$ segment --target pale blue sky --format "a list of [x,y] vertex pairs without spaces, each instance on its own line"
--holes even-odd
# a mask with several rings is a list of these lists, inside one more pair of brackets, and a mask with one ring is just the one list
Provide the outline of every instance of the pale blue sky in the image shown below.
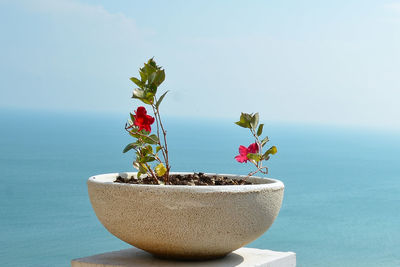
[[400,1],[146,1],[102,1],[76,0],[8,1],[0,0],[0,58],[1,88],[0,108],[11,108],[114,112],[127,113],[139,104],[129,98],[134,87],[128,77],[137,76],[137,70],[148,57],[154,56],[157,62],[166,68],[167,78],[160,91],[171,90],[162,107],[164,115],[203,117],[224,117],[235,118],[242,112],[260,112],[264,121],[298,122],[400,128]]

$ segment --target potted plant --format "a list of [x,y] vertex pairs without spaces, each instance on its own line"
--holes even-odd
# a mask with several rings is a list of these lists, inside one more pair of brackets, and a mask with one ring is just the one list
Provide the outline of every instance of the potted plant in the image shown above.
[[[168,91],[157,97],[157,90],[165,78],[165,71],[151,58],[139,71],[140,78],[130,78],[138,87],[133,92],[132,98],[140,100],[148,107],[140,106],[131,114],[125,128],[135,141],[126,146],[123,152],[134,151],[136,156],[133,164],[137,172],[103,174],[90,177],[87,183],[90,200],[97,217],[107,230],[120,239],[134,246],[160,257],[184,259],[206,259],[222,257],[256,239],[270,227],[279,212],[283,197],[284,186],[281,181],[269,178],[253,177],[258,172],[267,174],[268,169],[261,164],[277,152],[275,145],[262,153],[263,148],[269,140],[261,137],[263,130],[263,124],[259,124],[259,113],[252,114],[242,113],[237,125],[249,129],[255,141],[247,147],[239,146],[239,154],[235,158],[239,163],[253,163],[256,169],[246,176],[227,174],[192,173],[172,172],[168,155],[167,134],[160,115],[160,105]],[[151,109],[153,116],[148,113]]]

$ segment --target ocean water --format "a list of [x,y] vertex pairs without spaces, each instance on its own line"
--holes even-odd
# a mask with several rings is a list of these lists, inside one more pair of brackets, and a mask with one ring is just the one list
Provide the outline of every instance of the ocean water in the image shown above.
[[[268,122],[264,130],[270,138],[270,144],[278,146],[278,153],[269,162],[270,177],[282,180],[285,184],[285,195],[281,211],[273,226],[261,237],[247,246],[282,251],[293,251],[297,253],[298,266],[400,266],[400,134],[322,126],[273,124]],[[116,115],[21,111],[1,110],[0,115],[0,168],[1,172],[0,195],[0,266],[69,266],[71,259],[130,247],[108,233],[98,221],[90,205],[87,193],[86,181],[89,176],[101,173],[131,171],[132,154],[122,154],[122,149],[132,139],[123,132],[126,115]],[[167,128],[172,167],[175,171],[193,171],[246,174],[251,168],[234,160],[239,145],[247,145],[252,141],[246,130],[238,127],[228,120],[195,120],[168,118],[164,121]]]

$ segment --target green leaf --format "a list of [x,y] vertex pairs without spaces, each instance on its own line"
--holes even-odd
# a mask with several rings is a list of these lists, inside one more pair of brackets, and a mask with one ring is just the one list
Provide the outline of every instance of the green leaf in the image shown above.
[[147,86],[149,92],[154,93],[152,94],[156,94],[157,90],[157,86],[153,83]]
[[144,138],[143,136],[139,135],[139,133],[143,135],[146,135],[150,133],[144,130],[144,129],[139,132],[137,128],[132,128],[129,132],[129,134],[133,137],[138,139],[140,138]]
[[244,128],[251,128],[250,122],[252,117],[251,116],[250,114],[245,113],[241,113],[240,120],[238,122],[234,122],[238,125]]
[[274,146],[273,146],[265,152],[262,157],[264,159],[266,159],[269,155],[273,155],[277,153],[277,148]]
[[143,82],[140,80],[134,77],[132,77],[129,79],[137,85],[137,86],[142,87],[144,86],[144,82]]
[[148,77],[148,82],[149,86],[151,84],[153,84],[157,74],[156,72],[152,72]]
[[150,105],[154,102],[152,100],[144,99],[139,99],[144,103]]
[[155,161],[155,158],[152,156],[143,156],[145,157],[141,157],[139,161],[141,163],[145,163]]
[[129,131],[129,133],[132,137],[137,138],[139,138],[139,136],[133,132]]
[[157,111],[159,107],[159,106],[161,103],[163,99],[168,92],[167,90],[165,93],[161,95],[161,96],[156,103],[156,106],[155,104]]
[[147,162],[152,162],[156,160],[156,158],[152,156],[148,156],[150,157],[146,157]]
[[142,177],[142,174],[146,175],[147,173],[147,169],[146,167],[142,162],[139,166],[139,170],[137,176],[139,179],[141,175]]
[[144,91],[144,90],[138,88],[133,91],[133,95],[132,98],[135,98],[140,100],[146,104],[153,104],[154,98],[154,93]]
[[255,113],[251,118],[250,122],[251,128],[255,131],[258,125],[259,121],[259,113]]
[[149,136],[154,142],[158,143],[159,141],[159,140],[156,134],[153,134]]
[[140,68],[139,73],[141,77],[141,81],[144,83],[145,83],[147,79],[147,75],[144,71],[144,69],[141,69]]
[[167,171],[167,170],[163,163],[158,164],[155,168],[155,171],[158,176],[163,176]]
[[150,105],[153,104],[154,100],[155,91],[154,93],[152,92],[147,92],[145,98],[145,99]]
[[248,124],[244,122],[239,121],[234,123],[244,128],[250,128],[248,127],[249,125]]
[[147,145],[141,149],[141,155],[146,156],[149,154],[153,154],[153,150],[151,145]]
[[155,61],[154,62],[154,57],[153,57],[149,59],[147,63],[148,64],[156,69],[158,68],[158,67]]
[[277,153],[277,149],[276,146],[272,146],[268,151],[270,151],[270,155],[271,154],[273,155]]
[[254,153],[248,153],[247,156],[248,159],[253,160],[257,162],[260,161],[261,157],[261,155],[257,153],[258,154]]
[[151,61],[149,59],[148,64],[146,64],[144,65],[144,69],[148,77],[148,80],[150,80],[150,77],[149,76],[157,70],[156,67],[155,67],[151,65]]
[[153,134],[145,138],[143,138],[143,141],[149,144],[158,144],[159,140],[157,136],[158,135]]
[[132,98],[136,98],[141,100],[146,97],[145,91],[139,88],[135,88],[137,89],[134,89],[133,93]]
[[130,113],[130,117],[132,121],[132,124],[135,120],[134,114]]
[[241,119],[242,121],[242,117],[243,115],[243,119],[248,122],[250,123],[252,119],[252,115],[247,113],[242,113],[241,115]]
[[157,146],[156,149],[156,153],[157,153],[163,148],[161,146]]
[[139,165],[139,172],[145,174],[147,173],[147,166],[146,168],[145,164],[141,163]]
[[136,133],[134,128],[133,130],[128,133],[133,137],[138,139],[139,140],[140,138],[144,138],[138,134],[137,135],[137,131]]
[[136,149],[137,148],[137,144],[135,143],[131,143],[129,144],[124,148],[123,153],[125,153],[132,149]]
[[264,124],[260,124],[257,131],[257,136],[260,136],[262,134],[263,130],[263,128]]
[[269,140],[268,136],[264,138],[261,142],[261,143],[262,148]]
[[165,79],[165,71],[163,70],[158,70],[156,74],[156,76],[154,80],[153,81],[154,84],[158,87]]

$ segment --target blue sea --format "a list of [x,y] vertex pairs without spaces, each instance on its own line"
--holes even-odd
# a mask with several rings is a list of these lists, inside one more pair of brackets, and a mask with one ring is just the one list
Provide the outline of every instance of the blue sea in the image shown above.
[[[282,180],[285,184],[285,195],[280,214],[271,228],[262,237],[247,246],[282,251],[293,251],[297,253],[298,266],[400,266],[400,133],[376,131],[359,128],[338,128],[326,126],[270,123],[266,122],[264,130],[270,138],[270,144],[278,147],[278,153],[268,162],[270,177]],[[66,113],[58,112],[1,110],[0,115],[0,168],[1,172],[0,195],[0,266],[69,266],[71,259],[109,251],[124,249],[130,246],[108,233],[98,221],[89,203],[86,184],[87,178],[95,174],[133,170],[131,163],[134,154],[122,154],[122,149],[131,140],[122,129],[127,118],[124,114]],[[245,174],[251,170],[250,165],[237,163],[234,158],[240,145],[249,145],[252,141],[249,134],[245,129],[235,126],[231,120],[166,118],[165,123],[167,129],[172,167],[176,171],[192,171]]]

